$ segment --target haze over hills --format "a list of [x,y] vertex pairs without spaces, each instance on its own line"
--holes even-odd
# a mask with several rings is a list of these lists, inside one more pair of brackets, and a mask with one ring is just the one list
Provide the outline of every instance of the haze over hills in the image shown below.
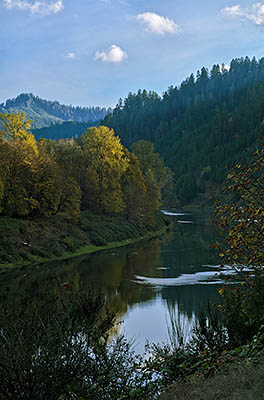
[[13,99],[9,99],[4,103],[0,104],[0,112],[12,112],[16,111],[25,112],[28,118],[32,119],[33,122],[32,127],[33,129],[45,127],[64,122],[65,121],[88,122],[90,125],[103,119],[111,110],[111,108],[102,108],[93,106],[91,107],[75,107],[71,105],[65,105],[61,104],[57,101],[53,101],[45,100],[31,93],[29,94],[23,93]]

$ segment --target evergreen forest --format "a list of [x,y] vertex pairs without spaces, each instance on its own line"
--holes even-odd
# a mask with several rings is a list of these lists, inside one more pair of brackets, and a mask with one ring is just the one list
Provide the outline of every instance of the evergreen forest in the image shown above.
[[57,123],[53,125],[36,129],[32,129],[32,132],[36,140],[43,139],[49,139],[53,140],[68,139],[75,138],[81,136],[88,128],[93,126],[98,125],[99,121],[97,123],[92,121],[84,122],[66,121],[61,123]]
[[[264,167],[264,146],[258,144],[264,125],[264,58],[257,60],[246,57],[232,60],[230,66],[214,65],[210,71],[204,67],[176,87],[172,86],[161,96],[152,91],[141,90],[120,100],[113,111],[70,107],[24,94],[0,106],[0,252],[1,268],[0,353],[0,399],[22,400],[26,399],[157,400],[225,398],[231,400],[242,398],[246,400],[263,398],[264,352],[264,281],[263,277],[264,201],[263,171]],[[167,230],[171,222],[158,211],[162,205],[178,206],[206,199],[208,205],[217,197],[225,181],[229,195],[216,207],[215,216],[221,238],[216,244],[221,268],[232,267],[232,274],[226,273],[226,283],[219,288],[216,275],[200,284],[217,284],[220,303],[199,316],[187,343],[175,301],[171,303],[171,331],[168,325],[169,343],[148,344],[142,357],[135,355],[132,343],[122,336],[110,343],[110,330],[120,326],[120,322],[107,306],[110,296],[110,285],[100,293],[94,292],[93,279],[87,279],[91,288],[82,285],[79,271],[57,260],[70,256],[84,254],[93,243],[98,251],[130,243],[127,239],[148,239]],[[180,228],[176,233],[177,247],[169,249],[173,257],[182,250],[180,243],[190,239]],[[133,257],[139,254],[131,249],[121,258],[127,261],[136,285]],[[153,264],[152,269],[160,270],[158,279],[168,279],[164,271],[172,267],[162,260],[162,264]],[[114,278],[130,280],[122,269],[124,264],[118,262]],[[141,284],[134,298],[125,282],[126,296],[136,302],[143,292]],[[194,231],[195,243],[202,242],[195,224],[188,226]],[[55,264],[43,266],[35,264],[55,258]],[[142,297],[146,304],[150,304],[147,291]],[[31,131],[32,120],[35,127],[46,127]],[[112,272],[106,268],[105,281]],[[187,263],[192,275],[194,264]],[[150,261],[147,253],[143,265]],[[155,295],[162,297],[154,285]],[[166,282],[168,291],[174,287]],[[119,288],[115,286],[114,300]],[[188,241],[187,254],[192,244]],[[199,302],[194,294],[192,301]],[[34,274],[41,276],[39,282]]]
[[194,77],[193,73],[177,87],[170,86],[161,96],[152,91],[140,90],[136,93],[129,93],[125,99],[120,99],[113,112],[105,117],[102,124],[114,130],[124,145],[130,147],[135,142],[142,139],[152,142],[166,164],[173,171],[177,197],[183,205],[201,197],[209,201],[213,200],[219,196],[219,190],[225,180],[229,168],[237,161],[247,161],[256,147],[257,140],[263,131],[264,117],[264,58],[259,59],[245,57],[233,59],[228,67],[223,64],[214,65],[210,71],[204,66]]
[[[158,178],[159,182],[163,182],[163,198],[166,198],[166,204],[175,205],[184,205],[194,201],[209,203],[219,197],[221,187],[225,181],[229,168],[239,161],[249,161],[252,153],[256,148],[258,140],[262,133],[264,117],[263,113],[264,99],[264,57],[257,61],[256,58],[243,57],[231,60],[230,66],[216,64],[209,70],[204,67],[184,80],[179,86],[171,86],[160,96],[154,92],[139,89],[137,93],[129,93],[125,99],[120,99],[114,110],[108,109],[74,107],[61,105],[57,102],[43,100],[31,94],[21,94],[17,98],[0,105],[0,109],[11,111],[16,109],[25,110],[28,118],[32,118],[34,128],[32,132],[38,141],[42,138],[54,140],[72,138],[76,140],[90,127],[100,124],[114,130],[123,145],[134,152],[133,144],[140,141],[152,143],[152,152],[156,151],[160,155],[168,169],[163,178]],[[42,109],[41,119],[46,112],[47,120],[41,120],[31,111]],[[168,180],[163,180],[166,174]]]

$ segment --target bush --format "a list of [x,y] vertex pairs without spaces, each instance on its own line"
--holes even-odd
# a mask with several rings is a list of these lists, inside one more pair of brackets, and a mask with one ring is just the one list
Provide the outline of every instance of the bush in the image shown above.
[[156,399],[157,388],[152,380],[152,376],[142,371],[143,359],[135,357],[130,345],[121,337],[111,344],[106,344],[108,336],[107,332],[113,323],[113,315],[105,314],[104,318],[100,317],[100,311],[104,304],[100,297],[93,297],[82,294],[74,295],[65,284],[56,298],[47,298],[44,293],[39,301],[25,297],[18,301],[5,303],[0,310],[0,399],[11,400],[44,400],[73,399],[98,400],[131,399]]
[[264,324],[264,278],[261,273],[256,271],[254,275],[249,275],[244,282],[234,287],[227,285],[219,291],[222,296],[222,304],[219,308],[219,310],[223,316],[223,322],[227,329],[230,345],[234,347],[240,346],[249,343],[257,333],[262,325]]
[[67,250],[73,252],[77,249],[77,247],[74,240],[70,237],[65,237],[67,238],[64,238],[63,242],[66,247]]

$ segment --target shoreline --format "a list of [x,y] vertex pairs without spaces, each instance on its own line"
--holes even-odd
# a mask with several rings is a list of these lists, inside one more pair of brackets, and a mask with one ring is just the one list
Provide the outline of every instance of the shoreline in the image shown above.
[[172,222],[169,226],[165,225],[161,229],[136,238],[126,239],[122,241],[110,242],[106,245],[98,246],[90,244],[82,246],[74,252],[64,252],[61,256],[46,258],[36,257],[35,261],[30,261],[11,263],[0,264],[0,273],[6,269],[10,269],[21,268],[28,266],[35,266],[43,264],[54,261],[62,261],[68,259],[90,254],[106,250],[115,248],[122,247],[132,244],[145,240],[154,238],[164,234],[169,231],[172,224]]

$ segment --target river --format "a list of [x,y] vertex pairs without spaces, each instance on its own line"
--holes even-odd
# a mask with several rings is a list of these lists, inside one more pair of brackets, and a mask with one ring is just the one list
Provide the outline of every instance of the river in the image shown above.
[[22,289],[33,297],[37,297],[41,288],[45,287],[53,293],[66,282],[71,289],[98,290],[105,296],[109,311],[116,313],[119,322],[113,330],[112,334],[122,333],[132,342],[136,352],[143,352],[146,340],[153,342],[167,342],[171,323],[171,317],[177,320],[180,325],[186,340],[190,337],[191,330],[200,312],[206,310],[209,302],[214,303],[220,301],[217,290],[222,281],[214,275],[219,273],[219,261],[212,245],[216,240],[216,234],[215,227],[205,215],[174,213],[169,213],[171,218],[174,223],[172,231],[162,237],[128,246],[61,261],[52,262],[32,268],[25,267],[21,270],[10,271],[2,282],[2,292],[11,288],[13,293],[19,293]]

